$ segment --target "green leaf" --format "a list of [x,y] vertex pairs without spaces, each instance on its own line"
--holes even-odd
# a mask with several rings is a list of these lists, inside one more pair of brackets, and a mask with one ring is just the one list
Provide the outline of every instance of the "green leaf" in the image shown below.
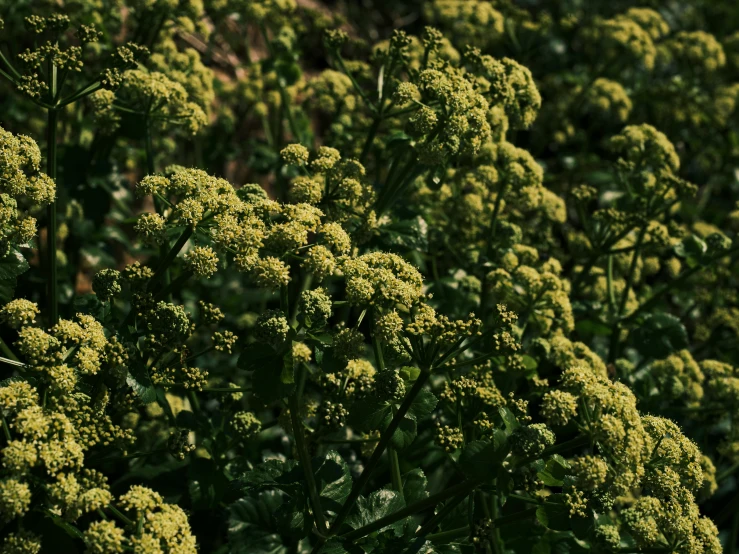
[[[537,520],[544,526],[549,529],[557,531],[570,531],[569,510],[565,505],[553,502],[548,502],[538,507],[536,513]],[[559,495],[551,495],[555,497]]]
[[[397,491],[393,491],[385,489],[381,489],[370,494],[368,498],[359,497],[357,501],[358,512],[347,518],[346,523],[354,529],[360,528],[397,511],[405,507],[405,503]],[[399,520],[379,530],[378,532],[385,530],[391,529],[397,534],[401,533],[404,525],[404,520]]]
[[282,539],[277,530],[274,514],[281,506],[283,502],[282,494],[277,491],[265,491],[254,497],[248,497],[235,501],[229,508],[228,535],[231,554],[288,554],[288,549],[283,543]]
[[694,267],[700,264],[700,260],[703,258],[707,251],[707,245],[702,239],[695,235],[689,235],[674,247],[674,251],[677,256],[685,259],[689,267]]
[[[395,448],[399,450],[406,448],[414,441],[417,435],[418,423],[431,414],[439,401],[432,392],[425,389],[422,389],[414,400],[406,414],[400,422],[396,430],[391,437],[391,445]],[[388,418],[387,424],[382,427],[383,429],[390,423]]]
[[282,369],[280,377],[280,380],[283,385],[294,385],[295,381],[294,368],[294,364],[291,350],[283,355],[282,365]]
[[399,369],[399,373],[403,380],[407,382],[413,382],[417,379],[420,374],[420,369],[412,366],[406,366]]
[[679,350],[686,348],[689,343],[686,329],[677,317],[667,313],[659,313],[646,316],[642,324],[632,332],[632,341],[635,348],[645,357],[656,359],[662,359]]
[[417,435],[417,424],[415,420],[410,418],[406,415],[400,422],[397,428],[391,438],[391,446],[398,450],[402,450],[411,444],[415,439]]
[[230,481],[211,459],[195,457],[192,460],[189,467],[189,488],[193,509],[207,510],[216,509],[224,497],[230,486]]
[[355,402],[349,416],[349,421],[352,427],[360,431],[368,431],[385,428],[389,425],[391,418],[391,406],[386,402],[382,402],[373,397],[368,397]]
[[352,487],[352,481],[349,467],[342,457],[336,451],[329,451],[323,459],[315,458],[312,462],[312,466],[316,479],[322,502],[327,509],[338,510],[349,495]]
[[289,396],[294,388],[293,384],[287,384],[282,381],[282,371],[275,371],[275,368],[284,368],[284,359],[271,347],[263,343],[254,343],[246,347],[240,356],[238,362],[238,367],[244,370],[253,372],[252,381],[254,393],[267,403]]
[[401,220],[381,228],[381,232],[380,240],[383,244],[390,247],[410,249],[424,251],[428,248],[428,225],[422,217],[418,216],[413,219]]
[[507,455],[510,449],[507,442],[507,438],[501,430],[494,431],[494,441],[480,440],[471,442],[463,447],[459,460],[459,466],[469,478],[491,480],[496,477],[497,469]]
[[104,308],[103,304],[95,294],[88,294],[74,297],[73,301],[73,305],[75,313],[82,313],[92,315],[98,319],[102,319]]
[[424,473],[420,468],[416,468],[407,473],[403,477],[403,495],[406,503],[409,504],[428,498],[429,494],[427,490],[428,486],[428,481]]
[[19,276],[29,269],[30,266],[24,256],[18,251],[18,250],[12,249],[9,253],[0,259],[0,280],[4,280],[18,277]]
[[28,270],[30,266],[25,258],[19,251],[12,249],[7,255],[0,259],[0,302],[5,303],[13,299],[18,276]]
[[157,398],[156,390],[148,379],[148,378],[141,376],[138,378],[134,377],[130,372],[125,379],[127,383],[132,389],[139,399],[145,404],[156,402]]
[[279,485],[278,481],[284,483],[280,478],[292,472],[298,465],[296,461],[288,460],[270,459],[256,466],[250,471],[246,472],[237,482],[246,490],[255,489]]
[[543,469],[536,473],[540,480],[547,486],[562,486],[564,478],[570,465],[562,456],[555,454],[550,457],[545,464]]
[[506,428],[506,433],[509,435],[516,429],[521,426],[520,425],[515,416],[507,407],[499,407],[499,413],[503,421]]
[[408,411],[406,416],[418,422],[431,415],[437,404],[438,400],[430,390],[422,389],[415,398]]

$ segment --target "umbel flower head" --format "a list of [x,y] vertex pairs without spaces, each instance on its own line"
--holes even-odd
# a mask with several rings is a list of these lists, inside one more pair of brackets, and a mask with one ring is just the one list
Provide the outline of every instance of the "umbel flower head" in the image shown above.
[[22,135],[14,135],[0,127],[0,254],[6,255],[11,247],[24,245],[34,238],[36,231],[36,219],[27,214],[54,201],[56,194],[56,185],[52,179],[40,171],[41,153],[36,143],[29,137]]

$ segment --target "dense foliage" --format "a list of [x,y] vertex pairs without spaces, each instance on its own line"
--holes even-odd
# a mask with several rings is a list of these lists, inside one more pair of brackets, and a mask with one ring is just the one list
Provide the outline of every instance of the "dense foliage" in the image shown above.
[[739,40],[739,7],[727,0],[528,0],[375,0],[320,3],[296,0],[0,0],[0,417],[0,554],[79,553],[407,554],[734,553],[739,547]]

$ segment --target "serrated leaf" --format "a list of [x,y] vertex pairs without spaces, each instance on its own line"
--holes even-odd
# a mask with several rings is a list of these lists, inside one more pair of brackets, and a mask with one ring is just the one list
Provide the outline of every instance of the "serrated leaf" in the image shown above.
[[537,520],[546,528],[557,531],[570,531],[569,510],[565,505],[552,502],[547,502],[538,507],[536,513]]
[[25,258],[18,250],[12,249],[9,253],[0,259],[0,280],[14,279],[29,269],[29,263]]
[[188,469],[189,475],[188,485],[193,508],[204,510],[214,509],[220,504],[230,485],[230,481],[211,459],[197,457],[192,459]]
[[25,258],[19,251],[12,249],[7,255],[0,259],[0,302],[5,303],[13,299],[18,276],[28,270],[30,266]]
[[281,506],[283,501],[282,494],[277,491],[265,491],[254,497],[246,497],[238,500],[229,506],[228,536],[231,553],[240,554],[288,554],[288,548],[284,545],[281,537],[277,531],[277,527],[273,515]]
[[459,465],[462,470],[468,477],[476,479],[492,480],[496,477],[497,469],[507,455],[510,449],[507,442],[507,438],[502,431],[496,430],[493,436],[494,440],[480,440],[471,442],[463,447],[459,460]]
[[142,382],[137,379],[130,373],[129,373],[126,378],[127,383],[132,389],[139,399],[145,404],[156,402],[157,398],[156,390],[150,382]]
[[499,413],[505,425],[507,434],[511,433],[520,426],[520,425],[515,416],[507,407],[499,407]]
[[417,435],[417,423],[415,419],[411,419],[406,415],[400,422],[397,428],[391,438],[391,445],[398,450],[402,450],[411,444],[415,439]]
[[254,393],[267,403],[289,396],[294,388],[294,384],[287,384],[282,381],[283,370],[275,371],[276,368],[284,368],[285,359],[271,347],[263,343],[254,343],[246,347],[240,356],[238,362],[238,367],[247,371],[253,371],[252,380]]
[[[352,528],[357,529],[380,519],[403,508],[405,504],[398,492],[384,489],[381,489],[370,494],[368,498],[358,497],[357,504],[358,512],[347,518],[346,523]],[[378,532],[390,529],[397,533],[401,533],[404,525],[404,520],[399,520],[379,530]]]
[[368,397],[355,402],[349,416],[349,423],[356,429],[360,431],[367,431],[386,428],[391,419],[391,406],[386,402],[381,402],[373,397]]
[[430,415],[436,407],[438,400],[430,390],[422,389],[418,394],[409,408],[406,416],[419,422]]
[[352,487],[352,481],[349,467],[342,457],[336,451],[329,451],[323,459],[316,458],[312,462],[313,469],[318,486],[319,492],[325,508],[335,510],[339,508],[344,501],[348,497]]
[[689,344],[687,332],[679,318],[667,313],[648,314],[642,324],[632,332],[631,338],[634,346],[643,356],[654,359],[662,359],[679,350],[686,348]]
[[[250,471],[246,472],[237,482],[246,489],[255,489],[277,485],[279,479],[283,476],[291,473],[297,467],[297,462],[290,460],[286,460],[270,459],[256,466]],[[284,485],[284,479],[279,482]],[[296,479],[298,478],[296,473]]]
[[562,456],[555,454],[550,457],[546,462],[543,469],[537,472],[537,476],[541,479],[544,484],[548,486],[563,486],[564,478],[570,465]]
[[403,496],[407,505],[427,498],[429,494],[427,490],[428,486],[428,481],[424,473],[420,468],[416,468],[407,473],[403,477]]

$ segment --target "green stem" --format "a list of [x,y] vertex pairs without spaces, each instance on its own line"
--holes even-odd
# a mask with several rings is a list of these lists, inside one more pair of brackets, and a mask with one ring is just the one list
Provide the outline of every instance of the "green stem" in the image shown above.
[[480,484],[480,481],[472,480],[468,480],[456,485],[448,488],[438,493],[416,502],[409,505],[404,508],[348,533],[341,535],[343,539],[350,542],[355,541],[376,531],[410,516],[434,507],[441,502],[450,498],[458,496],[464,497]]
[[0,340],[0,349],[7,357],[16,362],[20,363],[19,358],[15,354],[9,347],[1,337]]
[[631,322],[644,312],[652,308],[658,302],[660,298],[686,281],[692,276],[710,267],[712,263],[724,257],[732,255],[739,251],[739,247],[736,247],[720,253],[710,259],[704,264],[688,269],[675,279],[652,294],[650,298],[642,304],[632,313],[622,319],[622,323]]
[[609,311],[612,315],[616,304],[613,283],[613,256],[609,254],[607,264],[607,281],[608,301]]
[[162,260],[159,266],[150,280],[146,288],[151,292],[156,284],[163,278],[172,263],[193,233],[193,229],[191,227],[187,227],[182,233],[176,242]]
[[388,456],[390,461],[391,473],[391,477],[393,489],[399,493],[400,497],[404,500],[402,479],[400,469],[398,454],[396,449],[391,446],[388,449]]
[[737,545],[737,541],[739,537],[739,511],[734,516],[734,517],[730,534],[728,538],[726,554],[735,554]]
[[[330,534],[335,534],[349,514],[357,499],[368,482],[375,467],[389,444],[391,439],[416,397],[423,388],[430,375],[430,371],[423,369],[417,379],[385,431],[383,432],[377,445],[358,480],[354,484],[350,493],[336,517],[330,529]],[[319,549],[313,551],[318,553]]]
[[469,526],[466,526],[454,529],[437,533],[430,534],[425,538],[429,541],[436,544],[445,544],[457,539],[468,537],[471,531]]
[[[55,325],[58,320],[58,291],[57,242],[57,206],[56,198],[47,206],[47,264],[49,319],[49,327]],[[47,111],[48,116],[47,131],[47,175],[56,182],[57,178],[57,127],[58,113],[54,108]],[[50,90],[53,98],[56,93],[55,72],[54,70]],[[60,188],[57,182],[57,197]]]
[[9,443],[12,439],[8,425],[5,417],[1,410],[0,413],[0,417],[2,421],[2,425],[4,436]]
[[371,336],[373,349],[376,362],[380,371],[385,370],[385,364],[382,351],[382,347],[377,336],[375,332],[375,315],[374,311],[370,314]]
[[59,105],[61,107],[68,105],[103,88],[103,84],[97,81],[81,89],[76,92],[69,97],[61,101]]
[[497,223],[503,199],[507,190],[508,184],[506,180],[502,185],[496,197],[488,233],[488,241],[487,245],[488,255],[491,252],[493,244],[493,239],[495,238],[497,227]]
[[556,444],[544,450],[540,455],[535,458],[526,458],[519,461],[516,465],[520,467],[537,459],[541,459],[554,454],[558,454],[579,448],[580,447],[590,444],[590,437],[587,435],[581,435],[559,444]]
[[376,203],[376,209],[378,216],[382,215],[385,211],[391,207],[393,203],[404,190],[408,183],[412,182],[421,171],[419,164],[412,152],[411,157],[396,179],[391,183],[387,183],[378,196]]
[[350,80],[354,88],[363,100],[367,106],[371,111],[376,111],[376,106],[370,101],[365,92],[359,85],[356,81],[353,75],[349,72],[341,55],[337,50],[335,54],[337,60],[340,68],[346,75]]
[[292,113],[291,102],[288,96],[285,88],[285,84],[282,78],[278,78],[278,83],[281,100],[284,107],[289,126],[294,138],[297,142],[302,144],[302,138]]
[[227,393],[250,392],[253,390],[250,388],[237,388],[221,387],[216,388],[203,388],[200,392],[217,393]]
[[382,121],[383,120],[382,107],[381,107],[379,112],[376,116],[369,130],[362,149],[359,160],[361,164],[365,164],[366,158],[371,148]]
[[639,256],[639,252],[641,248],[647,229],[645,224],[639,231],[634,247],[625,286],[621,296],[616,315],[619,316],[623,313],[628,299],[628,294],[632,287],[634,279]]
[[108,507],[114,515],[124,522],[127,526],[134,527],[134,522],[117,509],[113,504],[109,504]]
[[739,462],[738,462],[723,472],[719,474],[716,478],[716,482],[719,483],[733,474],[738,470],[739,470]]
[[182,273],[175,279],[171,281],[155,295],[154,300],[160,300],[179,288],[183,284],[192,277],[193,273],[187,270]]
[[[215,350],[215,346],[211,345],[201,351],[186,358],[184,363],[186,364],[214,350]],[[218,389],[207,389],[213,391]],[[205,391],[206,389],[203,389]]]
[[145,146],[147,169],[147,173],[152,176],[155,172],[155,168],[153,148],[153,142],[151,128],[151,123],[150,118],[147,114],[145,117]]
[[320,497],[314,475],[309,454],[304,435],[303,422],[299,414],[299,400],[297,392],[290,396],[289,401],[290,414],[296,448],[305,477],[308,488],[311,504],[320,535],[327,531],[327,524],[321,504]]
[[22,78],[20,74],[0,50],[0,61],[2,61],[10,71],[15,78],[15,79],[8,77],[11,81],[14,81]]

